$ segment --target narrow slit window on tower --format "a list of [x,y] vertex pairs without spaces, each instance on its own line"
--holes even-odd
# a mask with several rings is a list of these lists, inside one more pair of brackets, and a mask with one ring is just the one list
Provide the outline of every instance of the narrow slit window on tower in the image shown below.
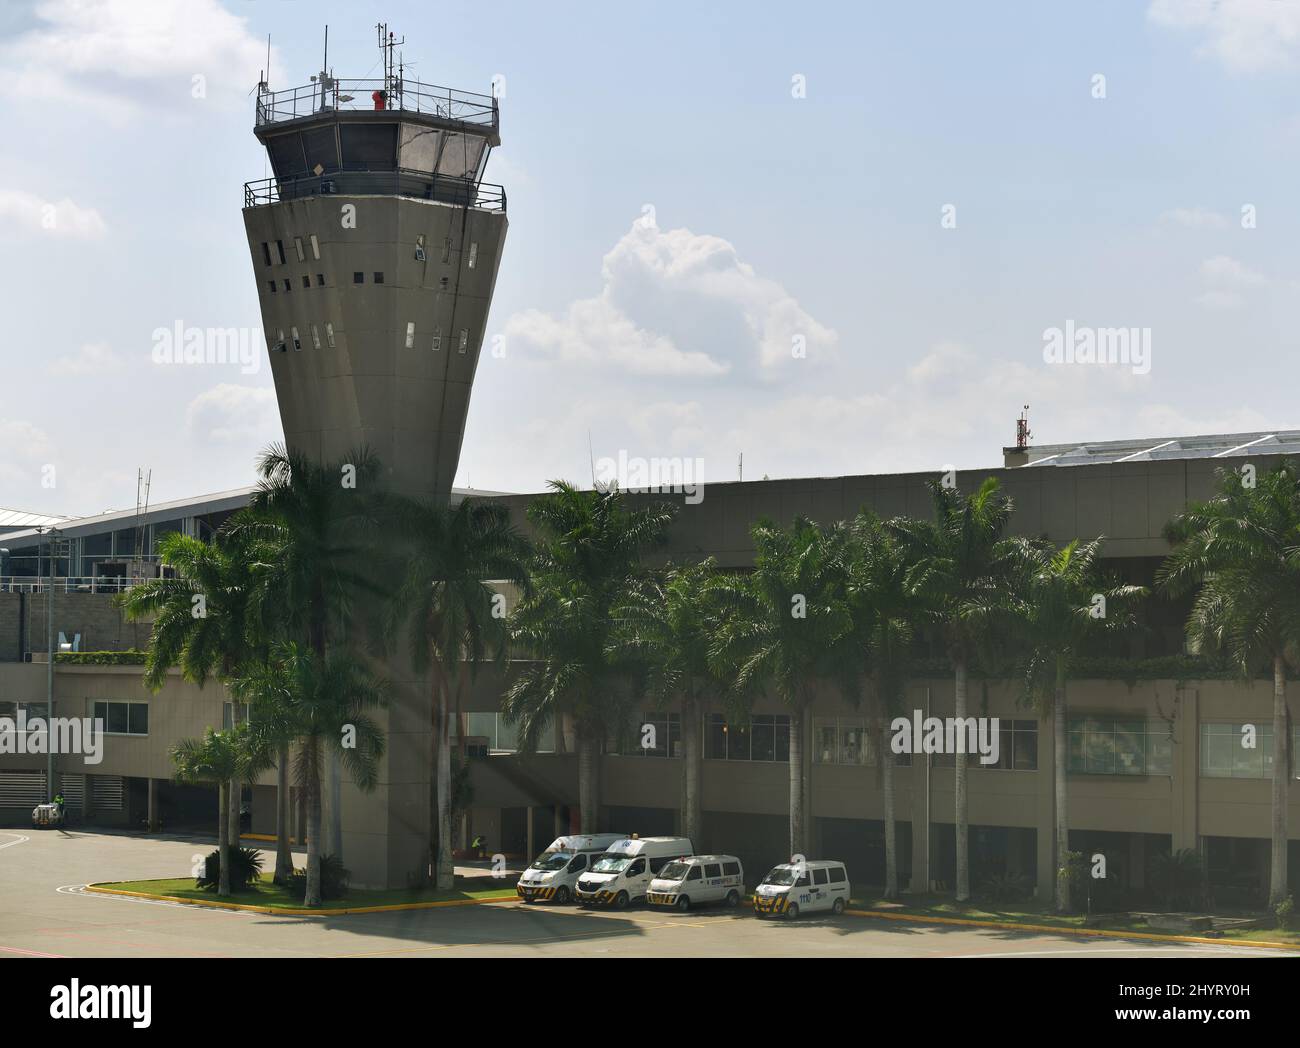
[[283,284],[284,286],[284,291],[287,292],[291,291],[291,280],[288,278],[284,278]]
[[441,350],[441,331],[440,327],[436,327],[431,342],[431,349],[436,352]]
[[364,281],[364,273],[358,271],[353,273],[353,284],[362,284]]
[[301,352],[301,343],[297,327],[296,326],[291,328],[291,333],[295,352]]
[[286,261],[286,259],[282,240],[277,240],[276,245],[278,254],[279,264],[283,265]]
[[261,245],[264,257],[265,263],[269,267],[272,263],[272,261],[268,242],[262,242]]
[[407,349],[413,348],[415,339],[415,322],[408,322],[406,326],[405,345]]
[[468,268],[472,269],[476,268],[478,250],[478,246],[477,242],[471,242],[468,257]]
[[302,239],[299,235],[294,237],[294,244],[298,262],[302,262],[305,261],[305,253]]
[[311,331],[314,348],[318,350],[321,348],[321,344],[317,325],[313,323],[311,326]]
[[373,282],[377,284],[384,284],[384,273],[380,271],[375,271],[373,274]]
[[335,347],[335,338],[332,323],[327,322],[325,326],[327,343],[330,348]]
[[277,285],[276,281],[272,279],[268,281],[269,289],[271,293],[277,293]]
[[461,329],[460,331],[458,352],[462,354],[466,353],[468,345],[468,333],[467,329]]
[[450,237],[444,238],[444,242],[442,256],[442,263],[448,263],[450,255],[452,241]]
[[274,349],[279,352],[283,353],[287,350],[283,329],[278,329],[278,337]]
[[302,286],[306,289],[311,287],[310,275],[303,274],[301,278],[302,282]]
[[318,260],[320,259],[320,250],[317,235],[311,234],[309,238],[313,259]]
[[319,288],[325,286],[325,279],[323,274],[319,273],[316,276],[316,284]]

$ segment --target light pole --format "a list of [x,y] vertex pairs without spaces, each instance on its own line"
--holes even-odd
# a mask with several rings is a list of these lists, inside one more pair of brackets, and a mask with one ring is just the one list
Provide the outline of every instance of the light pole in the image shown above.
[[53,743],[54,737],[53,714],[54,692],[54,657],[55,653],[53,619],[53,603],[55,568],[55,539],[62,533],[56,528],[50,527],[46,531],[49,568],[47,596],[47,711],[46,724],[47,738],[46,742],[47,756],[47,803],[53,803],[54,791],[54,760]]

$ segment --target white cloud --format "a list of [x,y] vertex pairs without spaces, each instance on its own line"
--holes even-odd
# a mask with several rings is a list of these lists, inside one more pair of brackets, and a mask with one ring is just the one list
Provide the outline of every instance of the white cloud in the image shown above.
[[1264,274],[1252,269],[1240,261],[1225,255],[1218,255],[1203,261],[1198,269],[1207,289],[1195,301],[1211,309],[1235,309],[1245,304],[1245,291],[1267,285],[1271,282]]
[[123,359],[104,343],[85,344],[74,354],[52,360],[46,368],[49,373],[56,376],[78,376],[108,373],[118,369],[124,364]]
[[[30,489],[39,487],[42,466],[53,461],[55,454],[53,442],[43,430],[31,423],[21,420],[0,421],[0,446],[6,450],[0,458],[0,482],[8,488]],[[1,498],[0,504],[5,504]]]
[[280,430],[276,397],[273,389],[222,383],[207,390],[192,399],[186,408],[186,423],[192,438],[202,441],[232,442],[251,439],[259,443],[278,438]]
[[1277,0],[1153,0],[1148,10],[1148,18],[1157,25],[1196,34],[1201,41],[1196,50],[1197,56],[1213,58],[1232,72],[1250,73],[1286,68],[1292,65],[1300,48],[1300,6]]
[[526,357],[589,367],[601,367],[643,376],[774,378],[796,360],[793,347],[804,346],[808,360],[831,354],[837,333],[814,320],[778,282],[757,274],[726,240],[681,229],[663,231],[639,219],[602,260],[603,288],[598,296],[573,302],[560,316],[532,310],[513,315],[504,327],[511,352],[519,345]]
[[241,104],[266,62],[265,44],[248,33],[246,20],[229,12],[216,0],[41,0],[33,10],[38,26],[22,33],[0,48],[0,92],[29,103],[78,105],[87,111],[116,121],[195,101],[195,77],[202,78],[202,97],[228,103]]
[[1226,229],[1230,224],[1226,217],[1214,211],[1197,206],[1192,208],[1177,208],[1163,213],[1160,217],[1162,221],[1190,228]]
[[50,201],[28,192],[10,189],[0,189],[0,232],[10,227],[53,235],[86,238],[99,238],[107,232],[107,224],[97,210],[79,205],[66,197],[58,201]]

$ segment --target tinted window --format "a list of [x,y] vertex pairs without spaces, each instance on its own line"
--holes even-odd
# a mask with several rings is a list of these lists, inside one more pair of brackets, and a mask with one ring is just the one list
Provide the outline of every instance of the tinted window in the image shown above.
[[111,733],[128,733],[129,727],[127,704],[114,702],[107,705],[106,730]]
[[568,866],[569,872],[578,872],[586,869],[587,865],[587,859],[585,855],[577,855]]
[[705,871],[704,876],[711,879],[717,878],[721,876],[721,868],[720,864],[713,863],[715,864],[707,864],[704,868]]
[[725,862],[723,865],[723,874],[726,876],[738,876],[740,873],[740,866],[738,862]]
[[805,873],[799,877],[795,883],[795,887],[807,887],[810,883],[808,874]]
[[843,867],[835,867],[830,870],[830,883],[843,883],[846,879],[846,874]]
[[129,731],[133,734],[148,734],[148,718],[149,706],[144,703],[130,703],[129,708]]
[[827,871],[824,869],[817,869],[813,871],[813,883],[816,885],[824,885],[828,883]]
[[701,867],[697,866],[690,867],[690,871],[688,875],[687,880],[691,881],[700,880],[702,876]]
[[646,869],[646,861],[643,859],[636,859],[629,868],[627,872],[627,876],[636,876],[644,873]]

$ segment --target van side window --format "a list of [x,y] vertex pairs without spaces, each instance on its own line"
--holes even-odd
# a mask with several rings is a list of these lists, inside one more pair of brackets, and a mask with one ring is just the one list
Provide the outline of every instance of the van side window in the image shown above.
[[795,887],[806,887],[810,885],[809,875],[805,873],[800,876],[796,882]]
[[571,861],[568,867],[568,872],[575,872],[587,869],[587,856],[584,854],[579,854]]
[[665,865],[675,860],[669,857],[659,857],[650,859],[650,869],[653,874],[658,874]]
[[723,874],[726,876],[736,876],[740,875],[740,866],[738,862],[725,862],[723,865]]
[[691,867],[687,879],[689,881],[700,880],[702,876],[702,868],[697,865]]
[[704,876],[711,879],[717,878],[721,876],[721,868],[720,864],[713,863],[715,864],[707,864],[704,868]]
[[823,869],[817,869],[813,871],[813,881],[815,885],[824,885],[828,883],[828,877],[827,870]]
[[646,861],[642,858],[637,858],[627,870],[627,877],[642,875],[646,869]]
[[835,867],[830,870],[830,882],[834,884],[837,883],[844,883],[846,879],[846,874],[843,867]]

